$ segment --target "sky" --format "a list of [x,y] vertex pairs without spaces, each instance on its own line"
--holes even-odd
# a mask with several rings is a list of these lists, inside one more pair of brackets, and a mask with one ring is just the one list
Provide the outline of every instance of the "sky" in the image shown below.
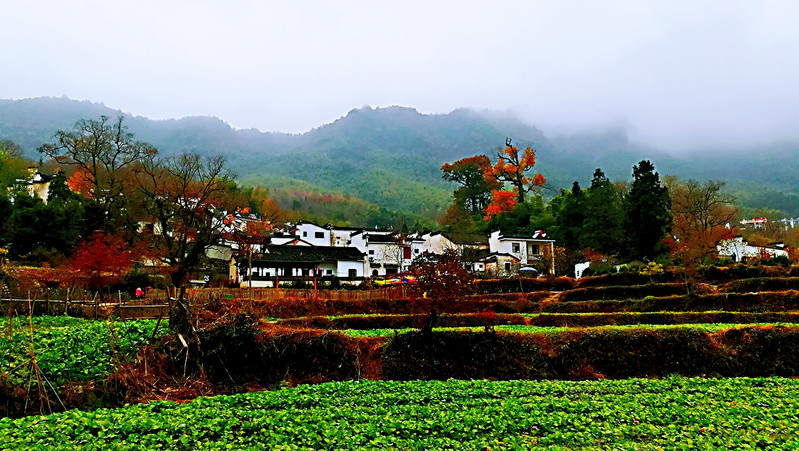
[[446,113],[462,107],[512,112],[552,134],[623,125],[634,140],[668,150],[708,147],[734,147],[799,138],[799,1],[637,1],[470,1],[348,1],[71,0],[0,0],[0,99],[52,96],[94,101],[139,116],[161,119],[203,115],[215,116],[238,128],[300,133],[331,122],[357,107],[408,106],[425,113]]

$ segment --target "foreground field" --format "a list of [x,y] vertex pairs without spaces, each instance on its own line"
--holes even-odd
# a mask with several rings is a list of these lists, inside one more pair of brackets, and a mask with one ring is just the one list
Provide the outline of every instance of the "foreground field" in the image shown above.
[[78,381],[99,380],[106,376],[114,369],[114,365],[154,337],[168,332],[164,321],[156,331],[156,320],[142,320],[123,322],[85,320],[80,318],[43,316],[29,319],[25,317],[0,318],[0,372],[16,385],[24,385],[30,382],[33,369],[31,355],[35,356],[39,372],[50,384],[57,386],[67,381]]
[[0,441],[5,449],[363,449],[386,448],[413,449],[533,449],[542,448],[619,449],[742,449],[757,448],[790,449],[799,447],[799,381],[788,379],[688,379],[675,377],[658,380],[637,379],[571,382],[545,381],[343,382],[305,386],[268,392],[198,399],[186,404],[160,402],[111,410],[73,411],[41,417],[0,420]]

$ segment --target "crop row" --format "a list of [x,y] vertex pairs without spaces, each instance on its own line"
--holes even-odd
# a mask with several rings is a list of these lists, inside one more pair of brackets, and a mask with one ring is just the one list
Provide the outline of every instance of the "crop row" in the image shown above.
[[[644,312],[552,314],[506,314],[500,313],[448,314],[441,317],[437,324],[441,327],[479,327],[487,324],[502,325],[521,325],[545,327],[587,327],[612,325],[661,324],[687,324],[710,323],[744,324],[765,323],[799,323],[799,313],[778,312],[768,313],[724,312]],[[280,325],[326,329],[353,329],[357,330],[414,328],[420,325],[419,315],[397,314],[373,315],[318,316],[286,319],[278,321]]]
[[0,420],[0,443],[12,449],[375,449],[535,449],[551,447],[591,449],[735,449],[763,448],[786,449],[799,447],[799,381],[786,379],[694,379],[668,378],[663,380],[504,382],[472,381],[424,382],[349,382],[304,386],[276,391],[198,399],[186,404],[159,402],[113,410],[73,411],[48,416]]
[[[553,299],[546,299],[552,295],[547,292],[470,296],[446,306],[446,313],[494,312],[499,313],[583,313],[606,312],[679,312],[683,311],[784,312],[799,310],[799,291],[784,291],[786,292],[727,293],[691,296],[687,295],[651,296],[634,298],[557,302]],[[380,299],[351,301],[339,300],[328,300],[280,299],[282,300],[256,302],[254,306],[259,316],[285,319],[312,316],[334,316],[364,314],[411,314],[424,312],[424,304],[407,300],[384,300]],[[676,285],[670,285],[667,291],[672,291]]]
[[[779,324],[767,323],[739,324],[711,323],[660,325],[655,324],[609,325],[584,328],[579,328],[579,332],[598,333],[648,330],[657,331],[685,330],[712,333],[728,330],[756,327],[792,327],[799,328],[799,323],[783,323]],[[494,326],[494,331],[525,334],[556,334],[575,331],[575,327],[553,326],[507,325]],[[352,329],[341,331],[350,337],[362,337],[391,336],[401,333],[411,332],[418,329],[408,328],[397,329],[387,328],[380,329]],[[470,327],[441,327],[433,328],[437,332],[479,332],[484,330],[484,326],[472,326]]]

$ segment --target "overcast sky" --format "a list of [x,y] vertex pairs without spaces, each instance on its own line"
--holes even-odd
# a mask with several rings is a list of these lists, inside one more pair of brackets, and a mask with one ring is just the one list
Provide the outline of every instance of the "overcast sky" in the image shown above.
[[100,102],[133,114],[158,119],[200,115],[217,116],[237,128],[256,128],[263,131],[303,132],[334,120],[354,107],[404,105],[426,113],[447,113],[458,107],[512,111],[548,130],[624,124],[635,138],[663,148],[745,144],[799,138],[799,2],[793,1],[500,1],[270,1],[136,0],[68,1],[0,0],[0,99],[66,95],[70,98]]

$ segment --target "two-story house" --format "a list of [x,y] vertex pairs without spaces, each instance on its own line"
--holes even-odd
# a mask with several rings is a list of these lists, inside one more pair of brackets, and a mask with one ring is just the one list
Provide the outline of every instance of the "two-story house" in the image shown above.
[[551,274],[555,274],[554,267],[554,240],[546,238],[546,234],[539,230],[532,235],[508,234],[504,234],[500,231],[495,231],[490,234],[488,241],[491,254],[509,255],[518,260],[519,268],[514,268],[513,262],[509,261],[503,262],[503,267],[497,269],[512,272],[517,271],[523,267],[537,264],[547,259]]

